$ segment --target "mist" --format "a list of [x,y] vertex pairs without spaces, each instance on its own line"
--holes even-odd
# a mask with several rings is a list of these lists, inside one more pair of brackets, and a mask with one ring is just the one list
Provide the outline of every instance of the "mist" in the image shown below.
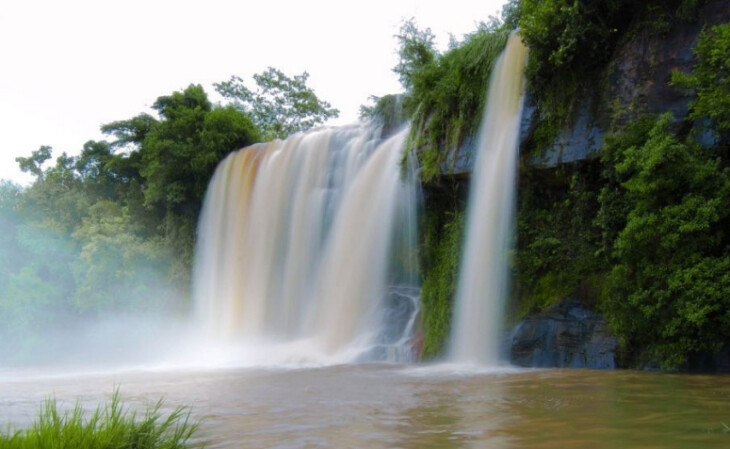
[[163,245],[134,228],[123,217],[122,209],[107,201],[99,202],[70,227],[64,221],[63,213],[72,213],[71,208],[58,203],[55,211],[32,202],[33,187],[24,189],[4,180],[0,185],[0,342],[0,368],[36,366],[74,367],[91,370],[156,363],[177,353],[189,322],[188,287],[184,276],[176,276],[176,259],[166,252]]

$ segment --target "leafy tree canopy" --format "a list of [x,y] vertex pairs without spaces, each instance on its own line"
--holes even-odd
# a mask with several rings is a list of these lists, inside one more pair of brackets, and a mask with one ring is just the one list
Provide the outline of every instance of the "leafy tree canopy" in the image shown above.
[[160,208],[161,214],[170,209],[196,218],[207,185],[217,163],[228,153],[260,140],[258,131],[248,116],[232,107],[214,108],[201,85],[190,85],[185,90],[159,97],[153,105],[159,116],[159,120],[147,114],[141,114],[128,120],[117,121],[103,126],[103,131],[116,137],[113,147],[133,148],[128,155],[112,157],[106,164],[128,178],[137,178],[145,183],[144,195],[147,204]]
[[[75,326],[80,318],[114,312],[159,311],[179,302],[189,285],[196,222],[204,192],[217,163],[229,152],[259,141],[259,134],[250,118],[232,106],[217,108],[212,105],[201,86],[192,85],[181,91],[159,97],[153,106],[155,115],[145,114],[108,124],[101,127],[114,141],[87,141],[77,157],[62,153],[51,165],[52,147],[43,146],[17,161],[23,171],[33,174],[36,180],[26,188],[0,182],[0,340],[6,343],[0,350],[0,357],[21,361],[36,351],[53,349],[52,331]],[[48,336],[39,335],[39,330],[49,330]]]
[[42,166],[45,162],[51,158],[52,150],[51,146],[41,146],[38,150],[33,151],[30,157],[18,157],[15,159],[18,164],[22,172],[27,173],[29,172],[38,178],[42,178],[43,175]]
[[141,144],[145,137],[157,123],[157,120],[149,114],[144,113],[127,120],[116,121],[108,124],[102,125],[101,129],[103,133],[114,136],[117,140],[113,144],[114,147],[124,147],[129,145],[133,148],[137,145]]
[[399,63],[392,69],[399,76],[399,80],[404,88],[409,91],[414,87],[414,76],[437,58],[438,54],[434,44],[435,37],[430,28],[423,30],[419,29],[412,17],[411,19],[402,23],[399,34],[396,35],[399,45]]
[[265,71],[253,76],[257,90],[250,90],[239,76],[233,76],[227,81],[214,84],[216,91],[231,102],[234,107],[249,114],[265,139],[284,138],[297,132],[309,129],[328,120],[339,116],[339,111],[331,107],[331,103],[319,99],[311,88],[307,86],[308,72],[290,77],[277,69],[270,67]]

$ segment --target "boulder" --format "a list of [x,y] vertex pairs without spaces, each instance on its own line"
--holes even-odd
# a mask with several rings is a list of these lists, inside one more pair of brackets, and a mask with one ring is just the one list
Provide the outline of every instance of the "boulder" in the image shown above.
[[512,364],[525,367],[558,367],[604,369],[616,369],[616,351],[618,347],[618,339],[609,332],[604,317],[588,309],[578,301],[566,300],[555,305],[541,313],[527,317],[508,333],[508,347],[509,359]]

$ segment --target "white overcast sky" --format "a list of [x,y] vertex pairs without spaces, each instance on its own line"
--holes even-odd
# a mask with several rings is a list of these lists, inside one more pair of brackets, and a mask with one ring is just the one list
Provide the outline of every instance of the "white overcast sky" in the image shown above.
[[440,48],[446,48],[449,32],[459,38],[493,15],[498,15],[504,0],[374,0],[357,2],[320,0],[238,0],[4,0],[0,12],[0,177],[24,183],[29,179],[18,172],[15,156],[26,156],[43,144],[54,147],[54,158],[63,151],[76,155],[86,140],[104,138],[98,129],[102,124],[147,112],[157,97],[200,82],[215,102],[212,83],[237,75],[250,82],[251,76],[272,65],[290,75],[309,71],[309,83],[320,98],[328,101],[342,113],[337,123],[356,122],[360,105],[371,95],[382,95],[401,91],[396,75],[390,69],[398,62],[396,34],[403,19],[414,17],[420,28],[432,28]]

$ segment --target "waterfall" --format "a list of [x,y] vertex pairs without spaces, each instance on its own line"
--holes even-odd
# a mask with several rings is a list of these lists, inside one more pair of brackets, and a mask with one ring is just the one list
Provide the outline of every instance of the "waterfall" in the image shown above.
[[528,50],[514,32],[509,38],[505,49],[496,62],[491,75],[487,100],[478,140],[478,149],[471,182],[463,253],[456,296],[449,357],[453,362],[483,365],[493,365],[499,362],[500,335],[504,305],[508,292],[508,260],[509,242],[513,232],[516,173],[519,131],[523,101],[523,73]]
[[207,192],[199,225],[194,278],[195,315],[206,337],[215,344],[251,343],[257,346],[308,341],[312,357],[342,355],[347,359],[383,359],[400,360],[409,358],[409,341],[418,307],[418,276],[415,262],[416,218],[419,190],[413,160],[401,161],[406,130],[381,143],[377,130],[364,126],[319,129],[268,143],[253,145],[230,155],[217,167]]

